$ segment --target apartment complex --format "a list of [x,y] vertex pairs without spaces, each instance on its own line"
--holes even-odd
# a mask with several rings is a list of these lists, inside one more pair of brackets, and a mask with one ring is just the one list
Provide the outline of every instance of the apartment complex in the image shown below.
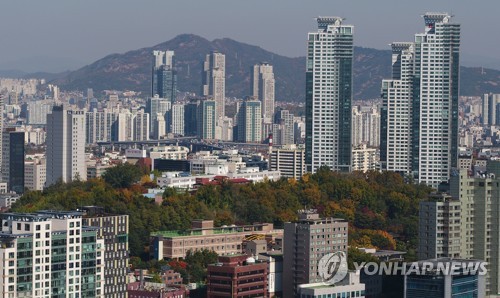
[[455,173],[450,180],[450,196],[436,196],[420,204],[419,239],[418,253],[419,259],[437,258],[442,257],[484,260],[487,264],[488,272],[486,279],[487,294],[500,295],[500,235],[500,181],[499,177],[500,171],[500,161],[489,161],[487,167],[487,174],[473,176],[469,176],[468,170],[463,169]]
[[350,172],[351,168],[351,118],[352,84],[353,36],[353,26],[343,24],[343,19],[339,17],[317,17],[318,31],[308,34],[308,48],[306,68],[306,163],[308,172],[315,172],[320,166],[327,166],[336,171]]
[[23,214],[5,213],[1,215],[2,223],[2,232],[0,236],[0,267],[4,273],[0,279],[0,297],[105,297],[103,291],[103,276],[99,264],[103,262],[103,255],[98,252],[105,243],[97,238],[97,229],[85,227],[82,221],[83,214],[79,212],[62,212],[43,211],[33,214]]
[[452,167],[457,167],[458,147],[458,101],[460,25],[452,22],[449,13],[427,13],[423,16],[425,23],[425,31],[415,35],[414,42],[398,42],[392,44],[392,78],[382,81],[382,91],[383,105],[381,111],[381,153],[382,169],[413,176],[418,182],[422,182],[436,188],[442,181],[448,181]]
[[101,239],[104,241],[103,245],[104,283],[103,293],[106,297],[113,298],[126,298],[127,288],[127,275],[129,268],[129,248],[128,244],[129,226],[129,216],[125,215],[107,214],[102,208],[93,206],[83,207],[84,215],[82,219],[82,224],[86,226],[98,228],[97,233],[97,239]]
[[185,231],[160,231],[151,233],[151,252],[152,258],[160,260],[163,259],[175,259],[184,258],[189,250],[196,251],[206,249],[214,251],[219,255],[225,255],[238,254],[242,252],[242,243],[246,236],[254,234],[266,235],[269,237],[283,236],[283,230],[273,230],[273,224],[267,223],[243,226],[226,226],[214,228],[212,220],[195,220],[192,225],[192,229]]
[[318,271],[319,260],[325,255],[330,253],[343,252],[347,253],[348,223],[345,219],[331,218],[320,218],[318,214],[315,210],[302,210],[299,214],[299,221],[294,223],[285,223],[284,232],[284,246],[283,291],[284,297],[295,297],[299,292],[298,285],[305,284],[324,282]]

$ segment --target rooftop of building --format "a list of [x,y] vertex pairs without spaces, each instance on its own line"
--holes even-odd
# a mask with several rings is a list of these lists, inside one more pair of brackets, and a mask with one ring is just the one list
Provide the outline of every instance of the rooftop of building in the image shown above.
[[[162,231],[151,232],[150,236],[154,237],[159,236],[166,238],[186,237],[193,236],[207,236],[221,234],[225,234],[246,233],[256,232],[255,228],[266,227],[273,224],[267,223],[257,223],[259,224],[238,226],[235,225],[218,227],[198,228],[184,230],[180,230]],[[211,231],[211,234],[204,234],[203,231]]]
[[28,222],[47,221],[51,219],[65,219],[80,218],[84,215],[82,212],[74,211],[65,211],[45,210],[41,210],[35,213],[4,213],[0,215],[1,218]]

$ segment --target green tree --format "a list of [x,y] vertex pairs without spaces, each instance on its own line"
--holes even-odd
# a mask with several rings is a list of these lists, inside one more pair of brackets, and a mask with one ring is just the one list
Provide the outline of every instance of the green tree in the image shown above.
[[127,163],[123,163],[118,165],[107,170],[102,177],[109,185],[115,188],[127,188],[140,179],[142,175],[142,171],[137,166]]

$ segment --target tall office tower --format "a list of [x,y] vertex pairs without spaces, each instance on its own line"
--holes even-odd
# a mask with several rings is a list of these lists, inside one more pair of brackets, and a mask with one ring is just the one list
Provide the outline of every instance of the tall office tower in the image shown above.
[[1,215],[3,236],[0,241],[0,262],[4,273],[0,278],[0,297],[105,297],[102,291],[102,285],[100,281],[103,277],[99,269],[104,260],[103,254],[98,253],[99,247],[105,242],[96,238],[97,232],[95,228],[88,228],[83,226],[81,212],[61,212],[41,211],[35,214],[11,213],[5,213]]
[[262,62],[264,63],[253,65],[252,86],[252,95],[256,98],[261,101],[262,105],[262,118],[264,123],[272,123],[274,117],[275,99],[275,82],[273,70],[273,66],[266,62]]
[[262,121],[261,102],[257,100],[245,100],[239,109],[238,124],[238,141],[248,143],[258,143],[262,142]]
[[498,121],[497,120],[497,109],[498,105],[500,102],[500,94],[494,94],[488,93],[483,95],[482,104],[482,124],[485,125],[496,125],[500,122]]
[[192,100],[186,104],[184,108],[184,128],[185,136],[199,136],[198,129],[201,125],[198,117],[199,113],[199,106],[201,101],[197,100]]
[[170,120],[169,114],[171,110],[172,103],[169,99],[165,98],[160,98],[157,94],[153,97],[148,99],[145,112],[150,115],[150,121],[151,135],[153,136],[158,135],[154,128],[156,121],[159,116],[163,117],[167,126],[165,127],[169,127],[169,118]]
[[318,264],[320,259],[325,255],[330,253],[343,252],[347,255],[348,223],[346,220],[334,218],[320,218],[318,214],[313,210],[302,210],[299,214],[299,221],[295,223],[285,223],[284,228],[284,238],[283,287],[283,297],[296,297],[298,285],[320,282],[324,282],[318,271]]
[[26,104],[26,111],[27,123],[31,125],[45,125],[47,120],[47,116],[52,110],[53,105],[53,101],[33,101],[35,102],[30,102]]
[[134,116],[133,121],[133,125],[134,141],[145,141],[149,140],[150,132],[150,114],[146,113],[142,110],[139,110]]
[[[305,173],[306,168],[305,163],[305,153],[304,149],[299,149],[294,145],[287,145],[280,149],[273,149],[270,156],[270,169],[273,171],[280,171],[282,177],[293,178],[299,180]],[[274,143],[274,137],[273,140]]]
[[392,43],[392,79],[382,81],[383,106],[381,112],[381,160],[383,169],[413,176],[417,181],[436,187],[442,182],[449,180],[451,167],[457,167],[458,145],[458,101],[459,65],[460,25],[452,23],[450,15],[441,13],[426,13],[424,17],[425,25],[425,33],[416,34],[414,42]]
[[215,139],[216,133],[216,107],[217,105],[215,101],[211,100],[203,100],[198,104],[197,130],[199,138],[204,139]]
[[184,125],[185,127],[184,118],[185,120],[184,115],[185,111],[184,108],[184,104],[179,103],[175,103],[177,104],[172,105],[171,114],[171,127],[167,129],[167,130],[175,135],[180,135],[184,136]]
[[24,148],[25,142],[25,132],[21,131],[15,131],[15,129],[9,128],[3,132],[2,139],[2,158],[1,173],[3,182],[7,182],[9,192],[10,190],[20,194],[24,193],[24,166],[25,152]]
[[118,112],[110,112],[106,109],[100,113],[96,110],[91,111],[86,113],[86,144],[94,144],[98,142],[105,142],[114,141],[117,139],[118,129]]
[[128,215],[107,214],[101,207],[91,206],[81,208],[85,213],[82,221],[82,225],[90,227],[95,227],[99,228],[97,232],[97,239],[104,239],[104,289],[103,293],[105,297],[116,298],[123,298],[127,297],[127,273],[129,269],[128,265],[129,261],[129,246],[128,242],[129,228],[129,219]]
[[174,65],[174,51],[166,51],[153,51],[153,59],[152,82],[152,89],[151,96],[154,97],[158,94],[158,97],[163,98],[167,100],[172,104],[176,101],[177,83],[177,74]]
[[213,53],[207,54],[204,64],[203,83],[203,96],[205,96],[216,102],[216,120],[222,119],[225,115],[225,55],[214,51]]
[[46,162],[46,167],[47,171],[46,186],[49,186],[55,183],[60,179],[64,182],[69,182],[76,178],[82,180],[86,180],[85,146],[85,111],[76,111],[66,110],[61,106],[54,106],[52,113],[47,115],[47,122],[46,153],[47,157]]
[[134,116],[129,110],[125,110],[118,113],[118,118],[116,123],[117,125],[117,134],[116,141],[133,141],[135,133],[134,132]]
[[[273,143],[276,145],[287,145],[294,144],[294,136],[295,132],[294,123],[294,115],[289,112],[289,110],[282,110],[275,114],[275,123],[279,125],[273,127]],[[262,138],[265,139],[266,135]]]
[[349,172],[351,167],[351,118],[352,84],[353,36],[353,26],[342,24],[342,18],[336,17],[318,17],[318,32],[308,33],[308,50],[306,70],[306,163],[308,172],[315,172],[320,166],[327,166],[336,171]]

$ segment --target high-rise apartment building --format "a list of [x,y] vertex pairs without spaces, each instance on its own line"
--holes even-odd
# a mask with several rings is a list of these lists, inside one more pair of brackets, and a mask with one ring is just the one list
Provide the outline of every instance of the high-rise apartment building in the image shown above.
[[164,120],[167,128],[169,124],[172,102],[166,98],[161,98],[156,95],[153,97],[148,99],[145,111],[147,113],[150,115],[150,121],[151,135],[154,136],[158,134],[155,130],[155,124],[158,117],[162,117]]
[[108,142],[117,140],[118,128],[118,112],[111,112],[106,109],[103,111],[99,111],[95,110],[86,113],[86,144],[94,144],[98,142]]
[[254,65],[252,71],[253,69],[252,78],[251,76],[252,93],[253,97],[261,101],[262,105],[262,119],[264,123],[272,123],[274,118],[275,98],[275,81],[274,77],[273,66],[266,62],[262,62],[264,63]]
[[207,55],[204,64],[204,71],[202,79],[203,83],[203,96],[204,96],[216,102],[216,120],[222,119],[225,115],[225,55],[221,53],[217,52],[213,52]]
[[239,109],[238,122],[238,141],[248,143],[260,143],[262,140],[262,121],[261,106],[261,102],[257,100],[245,100]]
[[9,191],[13,191],[19,194],[24,193],[24,164],[25,152],[24,148],[25,144],[25,132],[16,130],[12,128],[8,128],[3,133],[1,150],[2,148],[1,161],[1,177],[3,181],[7,183]]
[[[294,122],[294,115],[289,112],[289,110],[282,110],[277,112],[275,116],[275,123],[272,128],[273,140],[273,144],[278,145],[290,145],[295,143],[294,140],[295,131]],[[267,135],[263,135],[264,140]]]
[[199,135],[198,130],[200,126],[198,118],[199,114],[199,106],[201,101],[196,99],[194,99],[184,105],[184,132],[185,136],[195,136]]
[[355,106],[352,110],[352,146],[356,147],[362,144],[366,144],[369,148],[370,147],[378,148],[380,144],[380,114],[376,107],[366,106]]
[[306,162],[308,171],[315,172],[320,166],[328,166],[333,170],[347,172],[351,170],[351,118],[352,84],[353,38],[353,26],[343,24],[343,19],[338,17],[317,17],[318,31],[308,34],[308,48],[306,70]]
[[104,255],[96,252],[104,245],[104,241],[98,240],[96,228],[87,228],[82,224],[82,212],[60,212],[42,211],[35,214],[23,214],[5,213],[1,215],[2,225],[2,237],[0,237],[0,266],[3,273],[0,279],[0,297],[105,297],[102,288],[102,276],[98,268],[103,261]]
[[443,181],[449,181],[451,167],[457,167],[458,145],[458,101],[460,25],[451,22],[451,16],[444,13],[425,13],[425,33],[415,34],[415,42],[392,43],[392,78],[382,82],[383,106],[381,112],[381,160],[383,169],[413,176],[417,181],[436,187]]
[[60,179],[64,182],[69,182],[76,178],[82,180],[86,180],[85,147],[85,111],[73,111],[64,109],[62,106],[54,106],[51,114],[47,114],[47,122],[46,153],[47,157],[46,162],[47,175],[46,186],[49,186],[55,183]]
[[83,207],[84,215],[82,219],[82,224],[86,226],[99,228],[97,232],[97,239],[104,239],[104,286],[103,293],[105,297],[116,298],[125,298],[127,290],[127,278],[129,258],[129,248],[128,244],[129,226],[129,220],[128,215],[107,214],[101,207],[91,206]]
[[498,105],[500,102],[500,94],[495,94],[487,93],[483,95],[482,102],[482,124],[485,125],[497,125],[500,121],[497,121],[497,115]]
[[0,172],[2,172],[2,166],[1,164],[3,159],[2,157],[3,147],[2,149],[3,131],[3,112],[4,108],[3,95],[0,94]]
[[297,293],[298,285],[311,283],[324,282],[318,271],[319,260],[325,255],[330,253],[343,252],[347,255],[348,224],[347,220],[335,218],[320,218],[318,214],[314,211],[308,210],[302,210],[299,214],[299,221],[295,223],[285,223],[284,228],[284,246],[283,250],[284,254],[283,281],[283,297],[295,297]]
[[420,202],[419,221],[419,236],[418,255],[419,259],[436,258],[443,257],[484,260],[487,265],[486,288],[489,295],[500,295],[500,206],[500,165],[500,161],[488,161],[487,168],[487,174],[482,175],[470,176],[467,169],[462,169],[452,175],[450,181],[450,192],[451,198],[445,196],[437,197],[431,197],[428,202]]
[[216,139],[216,122],[217,120],[216,115],[216,111],[217,103],[213,100],[202,100],[198,106],[198,113],[197,122],[198,126],[197,130],[199,138],[204,139]]
[[184,104],[179,103],[175,103],[177,104],[172,105],[171,114],[171,127],[167,129],[167,130],[175,135],[180,135],[184,136],[184,115],[185,111],[184,108]]
[[118,113],[117,124],[117,136],[116,141],[133,141],[135,136],[134,129],[134,116],[129,110],[125,110]]
[[47,120],[47,115],[52,112],[53,101],[35,101],[33,102],[28,102],[26,105],[26,113],[27,123],[31,125],[45,125]]
[[152,88],[151,97],[155,97],[156,95],[167,100],[172,104],[176,101],[177,83],[177,74],[174,65],[174,51],[153,51],[153,59],[152,82]]
[[133,125],[134,141],[145,141],[149,140],[150,132],[150,115],[149,113],[145,113],[143,110],[139,110],[134,116],[133,121]]
[[421,260],[447,257],[450,258],[459,258],[461,255],[461,226],[460,222],[462,214],[461,209],[461,202],[457,199],[445,194],[432,195],[429,200],[420,202],[419,207],[419,232],[418,255],[418,259]]

